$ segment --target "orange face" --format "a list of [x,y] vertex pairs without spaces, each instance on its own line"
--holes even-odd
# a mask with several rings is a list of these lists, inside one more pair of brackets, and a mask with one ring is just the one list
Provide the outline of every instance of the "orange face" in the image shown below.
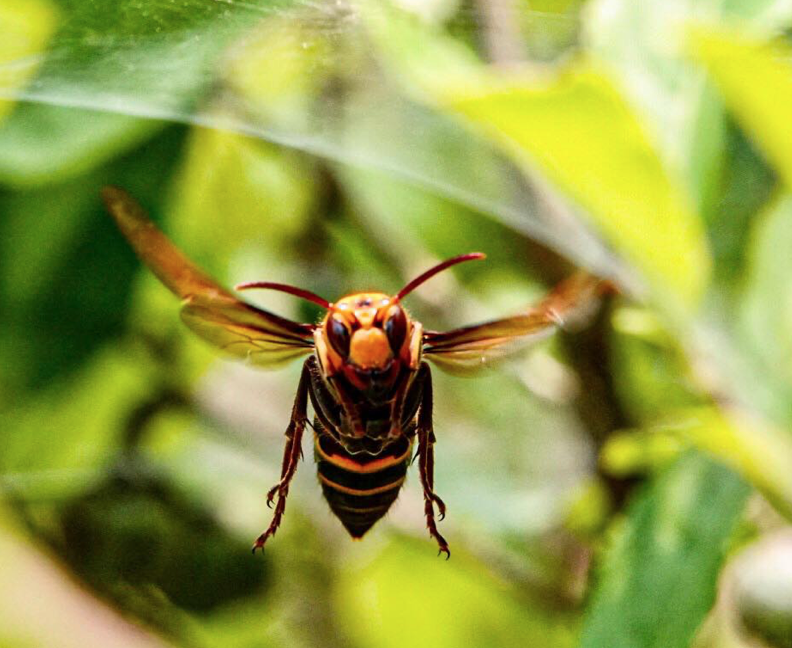
[[358,293],[345,297],[331,305],[321,327],[322,336],[326,342],[331,372],[344,371],[346,366],[351,365],[355,375],[367,372],[379,373],[389,369],[395,359],[403,357],[408,350],[408,342],[411,326],[405,310],[388,295],[381,293]]

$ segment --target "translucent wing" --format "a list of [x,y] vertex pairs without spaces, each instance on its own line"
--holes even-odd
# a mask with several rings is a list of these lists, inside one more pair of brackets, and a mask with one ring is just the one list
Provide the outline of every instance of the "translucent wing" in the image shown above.
[[560,284],[539,304],[516,316],[443,332],[427,331],[424,335],[424,356],[442,369],[455,375],[469,375],[480,369],[515,353],[529,345],[547,337],[558,327],[582,318],[596,305],[597,297],[610,288],[611,284],[585,274],[579,274]]
[[314,325],[295,322],[258,308],[239,299],[201,271],[174,246],[171,242],[148,218],[141,207],[122,189],[106,186],[102,195],[108,209],[138,255],[167,288],[183,299],[181,315],[186,325],[208,342],[233,355],[247,359],[259,366],[272,367],[312,352]]

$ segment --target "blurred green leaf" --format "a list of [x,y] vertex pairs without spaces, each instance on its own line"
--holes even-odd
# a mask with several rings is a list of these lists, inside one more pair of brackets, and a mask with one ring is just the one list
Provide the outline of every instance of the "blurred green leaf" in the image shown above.
[[792,301],[792,287],[789,280],[792,275],[792,256],[789,252],[792,247],[792,195],[785,194],[778,197],[760,217],[755,220],[747,255],[750,262],[747,273],[743,280],[740,324],[757,373],[765,377],[765,383],[778,393],[778,411],[785,417],[788,412],[789,399],[792,394]]
[[20,104],[0,128],[0,182],[13,186],[25,187],[66,181],[86,172],[135,147],[165,125],[160,122],[106,112],[91,111],[38,104]]
[[[475,136],[454,118],[408,100],[394,87],[391,78],[382,84],[362,83],[349,97],[344,116],[343,148],[351,153],[350,166],[355,174],[369,177],[366,183],[375,186],[375,177],[382,177],[388,186],[401,186],[405,193],[411,190],[437,203],[446,205],[443,210],[471,214],[471,218],[486,215],[500,221],[502,225],[606,274],[623,272],[613,255],[589,230],[567,214],[568,209],[557,196],[545,196],[550,190],[543,186],[535,193],[527,189],[519,171],[486,138]],[[543,200],[560,208],[561,216],[548,209]],[[358,183],[352,178],[351,191],[360,196]],[[350,179],[351,174],[341,171],[341,179]],[[408,40],[404,51],[413,46]]]
[[[42,60],[42,53],[56,26],[58,15],[56,6],[46,0],[0,0],[0,21],[3,37],[0,41],[0,97],[10,94],[22,87],[36,71]],[[0,121],[10,112],[14,104],[9,100],[0,98]]]
[[[525,199],[523,182],[503,159],[497,159],[497,174],[483,168],[498,156],[488,141],[472,137],[450,118],[407,100],[376,60],[353,8],[342,2],[299,3],[292,0],[215,1],[185,0],[177,3],[89,0],[61,0],[63,21],[51,43],[41,73],[23,90],[0,87],[0,94],[40,103],[184,122],[230,130],[346,164],[378,170],[485,213],[610,276],[625,270],[599,240],[572,218],[549,219]],[[129,136],[123,119],[97,119],[98,130],[108,130],[105,147],[89,133],[74,134],[49,161],[36,158],[42,173],[50,164],[68,174],[67,161],[84,164],[81,144],[85,144],[85,157],[95,146],[99,160],[115,145],[122,150]],[[14,137],[15,154],[3,170],[16,182],[35,181],[35,170]],[[476,29],[476,13],[463,7],[457,16],[472,35]],[[452,12],[454,5],[443,2],[442,16]]]
[[169,220],[175,225],[170,229],[181,246],[193,252],[199,250],[214,260],[230,258],[232,253],[244,246],[256,246],[263,255],[277,257],[277,251],[292,248],[292,244],[307,228],[312,210],[315,206],[315,170],[313,164],[299,153],[234,133],[208,129],[196,129],[191,135],[186,157],[180,172]]
[[614,384],[624,408],[632,421],[654,421],[670,409],[693,405],[699,402],[698,388],[691,373],[685,351],[674,336],[666,329],[651,310],[632,306],[624,306],[615,311],[613,321],[611,368]]
[[686,446],[679,438],[669,434],[660,433],[654,430],[637,430],[639,431],[617,432],[609,437],[600,453],[600,462],[607,474],[623,477],[645,473],[651,473],[665,466],[678,457],[680,453]]
[[588,213],[593,223],[620,252],[645,273],[660,298],[669,298],[671,308],[695,308],[707,286],[710,264],[703,228],[685,194],[664,168],[641,123],[607,77],[590,64],[578,64],[561,74],[549,76],[532,73],[499,74],[477,64],[475,58],[458,44],[423,28],[416,20],[381,3],[364,3],[374,36],[408,84],[424,98],[470,120],[504,148],[529,173],[537,166]]
[[[53,539],[55,548],[78,574],[98,591],[121,607],[164,631],[180,635],[182,610],[204,614],[236,601],[261,594],[269,571],[258,566],[251,570],[249,540],[233,535],[219,523],[211,510],[195,502],[152,465],[140,459],[136,462],[121,463],[92,489],[58,507],[59,535]],[[201,587],[196,587],[195,574],[201,574]]]
[[[168,170],[173,164],[172,152],[181,144],[181,129],[166,129],[159,136],[108,168],[83,175],[59,185],[44,186],[21,192],[0,194],[0,271],[0,304],[6,312],[2,334],[6,337],[0,353],[4,360],[0,368],[0,380],[12,382],[2,374],[11,373],[18,389],[40,387],[53,382],[76,368],[109,338],[119,331],[126,315],[136,263],[128,244],[118,232],[100,201],[99,192],[103,184],[114,182],[128,187],[144,199],[156,193],[169,178]],[[160,170],[156,177],[151,176],[152,166]]]
[[338,612],[341,616],[342,626],[359,645],[374,648],[401,648],[406,644],[416,648],[454,648],[460,646],[475,648],[536,645],[545,648],[561,648],[573,645],[571,632],[555,625],[538,607],[531,607],[505,584],[489,573],[484,565],[460,553],[447,562],[437,558],[425,543],[393,542],[375,560],[361,568],[348,570],[340,578],[337,589]]
[[[8,249],[8,261],[14,264],[0,284],[0,301],[7,310],[4,331],[8,337],[1,353],[6,358],[0,375],[10,371],[18,389],[43,386],[70,372],[120,327],[124,319],[134,267],[133,258],[118,259],[117,251],[123,243],[116,239],[96,197],[100,182],[84,179],[73,187],[50,189],[39,195],[13,196],[4,201],[6,216],[0,223],[4,236],[3,247]],[[42,218],[46,222],[40,229],[32,225]],[[112,268],[112,277],[107,273]]]
[[[243,3],[186,1],[178,3],[141,3],[136,0],[61,0],[61,21],[39,74],[20,96],[46,102],[130,114],[167,117],[182,112],[212,80],[207,72],[223,54],[226,46],[256,19],[266,15],[271,6],[289,4],[278,0]],[[13,89],[2,83],[0,94],[13,94]]]
[[792,5],[786,0],[724,0],[723,5],[725,15],[732,20],[745,21],[754,29],[766,31],[781,31],[792,23]]
[[47,287],[50,282],[62,268],[62,255],[76,243],[94,207],[95,199],[91,190],[93,183],[84,178],[68,184],[48,187],[47,191],[5,192],[0,195],[2,214],[0,218],[0,297],[9,309],[14,310],[30,306]]
[[792,519],[792,441],[787,432],[762,419],[733,408],[720,410],[710,405],[680,409],[672,414],[667,414],[663,422],[641,430],[616,434],[609,439],[601,454],[601,461],[608,472],[619,475],[654,468],[667,463],[681,451],[692,446],[706,453],[737,473],[766,496],[782,515]]
[[4,450],[0,464],[6,476],[5,486],[14,494],[25,498],[52,497],[52,492],[62,494],[81,489],[96,478],[94,470],[103,465],[121,446],[123,418],[139,399],[146,398],[152,368],[119,347],[96,355],[92,361],[75,373],[67,383],[59,382],[12,407],[4,407]]
[[443,101],[451,108],[487,129],[529,169],[536,163],[561,187],[585,208],[601,232],[633,263],[644,272],[661,298],[673,297],[689,308],[695,308],[707,285],[710,262],[702,227],[680,190],[666,173],[637,121],[605,77],[594,71],[582,69],[542,84],[531,78],[512,78],[480,88],[465,86],[443,92]]
[[792,131],[789,127],[792,117],[792,49],[781,42],[769,43],[753,40],[736,32],[706,30],[702,28],[696,31],[692,38],[693,55],[705,65],[723,95],[728,106],[778,171],[788,186],[792,186]]
[[[518,21],[525,41],[530,60],[552,60],[564,55],[570,48],[580,44],[581,30],[584,21],[586,0],[517,0],[514,4],[520,14]],[[497,38],[501,34],[492,34],[491,38]],[[494,10],[498,11],[498,4],[494,3]],[[506,20],[513,17],[507,16]]]
[[697,454],[687,454],[657,478],[630,504],[625,522],[605,556],[598,584],[585,618],[580,644],[581,648],[686,648],[714,601],[717,578],[728,540],[742,512],[748,491],[746,485],[730,471]]
[[454,202],[376,171],[350,170],[341,169],[340,174],[345,186],[366,220],[373,235],[383,242],[383,247],[398,251],[399,262],[409,266],[412,273],[419,264],[425,264],[426,251],[438,259],[447,258],[464,252],[480,250],[487,254],[487,264],[459,269],[469,275],[480,275],[490,269],[499,268],[503,270],[514,264],[514,260],[525,256],[526,240],[502,225]]
[[707,452],[739,474],[766,495],[773,505],[788,519],[792,519],[792,441],[787,432],[766,421],[737,410],[718,410],[714,408],[697,408],[678,413],[669,419],[669,427],[659,427],[690,441],[698,448]]
[[738,280],[750,271],[749,243],[752,223],[760,216],[759,212],[771,198],[777,185],[776,176],[735,123],[729,119],[724,146],[726,153],[723,168],[716,186],[716,196],[704,214],[707,222],[712,251],[715,262],[715,278],[719,287],[731,292],[738,284]]
[[647,119],[653,140],[658,143],[665,162],[685,183],[696,204],[701,208],[713,204],[727,188],[720,185],[721,168],[733,149],[725,140],[727,133],[721,101],[702,69],[692,67],[686,54],[686,29],[690,23],[740,20],[740,24],[750,24],[753,30],[779,30],[792,21],[792,8],[786,0],[685,0],[673,2],[653,0],[638,3],[627,0],[597,0],[588,7],[585,38],[593,54],[601,59],[620,82],[620,87]]
[[723,11],[722,0],[684,0],[673,2],[662,0],[648,0],[638,3],[628,0],[597,0],[590,5],[587,15],[585,38],[593,55],[599,58],[619,83],[619,87],[642,115],[652,139],[656,143],[666,165],[685,185],[695,204],[699,206],[711,199],[724,153],[725,124],[722,105],[702,70],[692,67],[684,57],[684,28],[687,22],[698,17],[712,18]]
[[[343,62],[355,59],[353,39],[340,41],[310,10],[304,11],[297,10],[283,15],[272,15],[247,32],[228,50],[226,74],[229,86],[243,98],[249,110],[271,127],[276,124],[289,130],[303,130],[311,128],[310,120],[316,117],[311,109],[314,102],[322,100],[327,86],[337,82],[337,78],[351,74]],[[335,106],[328,106],[331,113]]]
[[431,101],[437,97],[438,89],[453,87],[473,78],[486,79],[486,73],[481,61],[472,48],[462,42],[448,37],[439,27],[420,20],[416,14],[404,10],[404,6],[390,0],[355,0],[355,4],[359,9],[374,43],[381,51],[383,61],[401,82],[406,92],[425,101]]

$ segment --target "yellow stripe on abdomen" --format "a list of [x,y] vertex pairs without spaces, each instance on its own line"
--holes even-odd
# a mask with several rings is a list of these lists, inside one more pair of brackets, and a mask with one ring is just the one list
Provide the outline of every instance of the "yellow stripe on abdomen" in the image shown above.
[[330,480],[320,473],[319,477],[322,483],[340,492],[350,495],[361,497],[376,495],[399,487],[403,484],[405,477],[402,477],[393,482],[377,487],[370,489],[356,489],[338,484]]
[[362,463],[357,461],[348,455],[343,455],[335,453],[326,453],[321,447],[319,441],[319,437],[316,437],[315,444],[316,453],[319,458],[347,471],[356,473],[365,474],[377,472],[406,461],[410,457],[412,449],[412,444],[409,444],[406,451],[398,456],[383,456],[366,463]]

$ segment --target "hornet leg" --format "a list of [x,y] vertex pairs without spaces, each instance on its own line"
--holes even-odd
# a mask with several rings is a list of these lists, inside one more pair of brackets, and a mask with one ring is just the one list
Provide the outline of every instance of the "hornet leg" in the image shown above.
[[267,494],[267,504],[270,508],[277,495],[277,502],[272,520],[267,530],[258,537],[253,546],[253,552],[263,547],[268,538],[274,535],[280,524],[285,508],[290,483],[296,471],[298,461],[302,455],[301,446],[302,435],[307,422],[307,405],[310,376],[307,360],[303,367],[294,403],[290,422],[285,433],[287,439],[285,447],[280,480]]
[[438,555],[445,552],[447,558],[451,557],[447,542],[437,530],[435,518],[434,505],[437,505],[441,521],[445,516],[445,504],[434,492],[434,457],[433,446],[435,442],[435,437],[433,432],[432,417],[433,400],[431,374],[428,364],[423,363],[421,369],[423,384],[422,398],[418,418],[417,434],[418,438],[418,454],[420,479],[423,487],[427,527],[431,536],[437,541],[439,549]]

